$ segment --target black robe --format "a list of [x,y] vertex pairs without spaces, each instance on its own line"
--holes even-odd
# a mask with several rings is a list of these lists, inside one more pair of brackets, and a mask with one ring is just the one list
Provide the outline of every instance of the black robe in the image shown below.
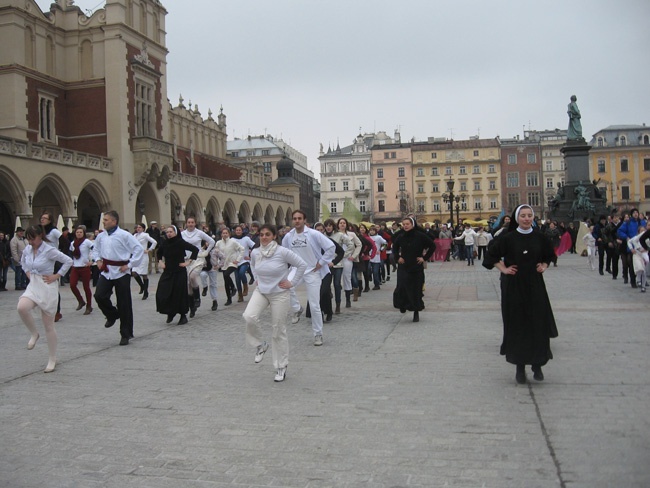
[[536,266],[539,262],[548,264],[554,259],[554,250],[551,240],[539,231],[535,230],[529,234],[523,234],[517,231],[510,232],[495,239],[488,248],[483,264],[487,269],[492,269],[502,258],[506,266],[517,265],[517,273],[513,275],[501,274],[502,286],[501,306],[504,325],[503,341],[500,352],[510,364],[543,365],[553,358],[550,346],[550,338],[558,336],[558,332],[542,274],[536,271]]
[[183,314],[187,314],[189,310],[188,285],[188,280],[186,268],[178,265],[185,261],[186,250],[191,252],[191,259],[196,259],[199,251],[198,248],[184,240],[179,234],[175,237],[164,240],[158,248],[158,257],[165,260],[165,268],[160,278],[156,293],[156,308],[159,313],[167,315]]
[[393,306],[401,310],[420,311],[424,309],[423,295],[424,275],[424,266],[416,262],[417,257],[421,257],[427,262],[435,250],[435,242],[425,233],[415,228],[407,232],[401,231],[394,240],[392,247],[393,255],[396,262],[401,258],[405,260],[404,264],[398,264],[397,275],[397,283],[393,295]]

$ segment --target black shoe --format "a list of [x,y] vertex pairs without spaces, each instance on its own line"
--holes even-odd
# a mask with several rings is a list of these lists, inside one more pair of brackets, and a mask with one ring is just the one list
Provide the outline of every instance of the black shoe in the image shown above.
[[618,278],[615,276],[613,276],[612,279],[615,280]]
[[370,290],[369,285],[366,285],[364,291],[364,293],[368,293]]
[[228,297],[228,298],[224,305],[227,306],[231,305],[232,303],[232,301],[230,297]]
[[526,379],[525,366],[523,365],[517,365],[516,374],[516,382],[519,384],[524,384],[526,383]]
[[172,322],[175,315],[176,314],[168,314],[166,322],[168,324]]
[[327,313],[326,316],[326,322],[330,322],[332,319],[332,313]]
[[107,319],[105,324],[105,328],[109,328],[113,326],[115,324],[116,320],[117,319]]
[[380,290],[380,286],[375,285],[372,289],[373,290]]
[[138,294],[142,294],[144,293],[144,289],[141,287],[139,292],[138,293]]
[[605,271],[610,274],[613,272],[609,269],[606,269]]
[[201,300],[199,297],[198,299],[194,299],[194,306],[195,308],[199,308],[201,304]]
[[208,287],[204,287],[202,291],[202,296],[205,297],[207,295]]
[[624,284],[628,284],[628,278],[624,278]]
[[123,337],[122,337],[119,344],[121,346],[128,345],[129,343],[129,338]]
[[604,274],[603,270],[599,270],[599,274],[601,275],[605,275]]
[[390,276],[387,276],[386,281],[390,281]]
[[400,313],[404,314],[406,313],[406,309],[404,308],[400,308]]
[[[190,318],[194,318],[195,317],[196,309],[194,308],[190,308],[190,315],[189,313]],[[187,318],[186,320],[185,324],[187,322]],[[182,315],[181,319],[182,321],[182,317],[183,317]],[[180,322],[179,323],[180,325]]]
[[[188,321],[187,317],[183,314],[184,315],[181,315],[180,319],[177,325],[183,325],[188,323]],[[192,317],[192,315],[189,316]]]
[[414,311],[413,316],[413,322],[419,322],[419,313],[418,311]]
[[148,291],[145,290],[143,294],[142,300],[146,300],[147,299],[149,295]]
[[533,378],[537,381],[543,381],[544,377],[541,366],[532,366],[533,376]]
[[255,278],[251,277],[248,284],[251,285],[255,284],[254,283],[254,279]]
[[213,300],[212,306],[211,309],[213,311],[217,311],[218,307],[218,304],[216,300]]

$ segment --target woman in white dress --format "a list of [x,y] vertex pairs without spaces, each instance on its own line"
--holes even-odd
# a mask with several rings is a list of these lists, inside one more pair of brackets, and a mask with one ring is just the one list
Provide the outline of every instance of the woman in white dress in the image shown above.
[[[194,317],[196,310],[201,304],[201,296],[200,291],[201,283],[200,274],[206,263],[206,258],[215,245],[215,240],[203,231],[196,228],[196,219],[193,217],[188,217],[186,221],[186,229],[181,232],[182,239],[196,247],[200,250],[197,259],[190,261],[186,268],[188,275],[188,295],[190,295],[190,318]],[[209,243],[205,249],[202,245],[203,241]],[[189,252],[185,255],[189,258]]]
[[[29,280],[27,288],[19,300],[17,310],[21,319],[31,334],[27,347],[30,350],[34,348],[39,337],[31,311],[35,308],[39,308],[46,333],[49,353],[49,360],[44,372],[48,373],[54,371],[56,363],[56,352],[58,340],[54,325],[55,317],[59,295],[58,279],[68,271],[72,264],[72,259],[47,243],[43,227],[32,226],[27,229],[26,236],[28,242],[21,259],[21,264]],[[55,262],[63,263],[58,272],[54,273]]]
[[146,300],[149,295],[148,291],[149,281],[148,277],[149,259],[149,254],[155,252],[158,242],[146,233],[144,224],[141,223],[136,225],[136,233],[133,235],[143,248],[145,255],[138,266],[132,269],[132,275],[140,287],[139,294],[143,295],[142,300]]

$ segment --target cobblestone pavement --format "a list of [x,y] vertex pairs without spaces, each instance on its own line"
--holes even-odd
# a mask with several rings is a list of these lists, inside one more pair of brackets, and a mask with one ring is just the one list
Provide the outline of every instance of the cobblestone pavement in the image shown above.
[[44,332],[34,351],[25,349],[29,336],[15,312],[19,291],[0,293],[0,440],[0,487],[261,487],[535,487],[650,487],[650,359],[650,296],[588,269],[586,259],[566,254],[544,274],[561,335],[551,343],[555,357],[544,370],[547,380],[517,386],[513,368],[498,354],[502,328],[498,296],[498,272],[457,262],[430,264],[426,272],[426,308],[417,324],[391,307],[394,279],[362,297],[325,327],[323,347],[313,347],[310,326],[304,317],[289,329],[290,363],[285,383],[275,383],[270,355],[259,364],[253,362],[254,350],[244,344],[243,304],[234,304],[211,313],[205,300],[196,317],[185,326],[165,325],[165,317],[156,313],[154,296],[143,302],[134,290],[135,338],[128,347],[118,347],[118,326],[107,330],[98,308],[88,317],[74,311],[75,301],[67,286],[61,288],[64,318],[58,323],[59,361],[54,374],[42,374],[48,358]]

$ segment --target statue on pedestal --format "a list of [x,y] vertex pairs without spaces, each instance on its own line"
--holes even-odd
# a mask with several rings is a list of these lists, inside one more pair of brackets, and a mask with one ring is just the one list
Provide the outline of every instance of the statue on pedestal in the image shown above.
[[571,102],[568,106],[567,112],[569,117],[569,122],[567,136],[567,140],[584,141],[582,134],[581,117],[580,111],[577,105],[577,98],[574,94],[570,97]]

